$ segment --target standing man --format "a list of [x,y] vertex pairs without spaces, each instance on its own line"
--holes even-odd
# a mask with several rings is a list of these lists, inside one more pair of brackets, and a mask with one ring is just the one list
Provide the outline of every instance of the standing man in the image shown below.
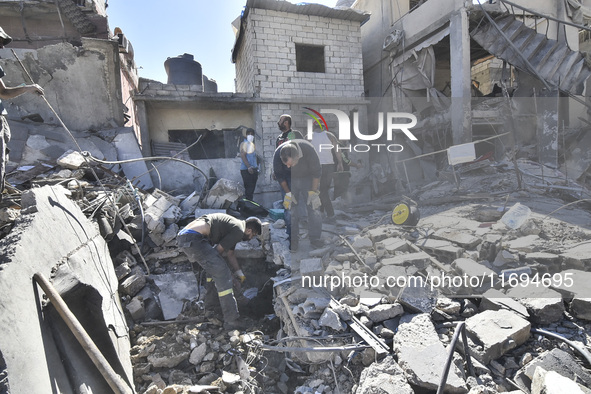
[[276,149],[283,143],[290,140],[297,139],[304,139],[303,135],[299,131],[291,129],[292,121],[291,115],[284,114],[280,116],[278,123],[277,122],[279,130],[281,131],[281,134],[277,137],[276,142]]
[[[179,247],[187,256],[191,262],[196,262],[213,278],[223,315],[225,329],[229,330],[246,328],[243,322],[239,322],[239,314],[236,300],[234,296],[233,288],[234,284],[239,288],[246,278],[238,263],[234,253],[235,245],[241,241],[247,241],[261,234],[262,228],[260,220],[253,217],[243,221],[226,214],[215,213],[202,216],[191,222],[179,232],[177,239]],[[207,287],[206,299],[211,296],[212,286]],[[227,252],[227,263],[222,256],[223,252]]]
[[[275,151],[273,165],[277,180],[280,184],[285,195],[283,203],[291,250],[296,251],[299,245],[299,221],[301,213],[297,209],[302,203],[306,205],[308,217],[308,233],[311,246],[318,247],[323,245],[321,240],[322,220],[319,210],[321,204],[319,194],[319,185],[321,174],[321,165],[316,151],[310,142],[303,140],[291,140],[280,145]],[[286,180],[291,177],[291,186]]]
[[240,151],[241,163],[240,170],[245,189],[245,198],[252,201],[258,177],[258,165],[255,150],[254,138],[255,134],[254,130],[250,128],[246,130],[246,135],[244,140],[240,145]]
[[[0,185],[0,201],[2,198],[2,193],[4,189],[5,181],[5,169],[9,156],[8,157],[9,150],[7,146],[11,138],[11,134],[8,122],[6,118],[7,112],[5,108],[0,100]],[[24,85],[16,87],[7,87],[4,83],[2,79],[5,75],[3,70],[0,66],[0,99],[4,99],[11,99],[28,92],[36,92],[42,95],[43,93],[43,88],[36,84],[28,85]],[[12,38],[0,27],[0,49],[11,42]]]
[[[338,145],[338,140],[334,135],[326,130],[319,130],[315,129],[313,134],[311,143],[317,151],[322,169],[319,188],[321,204],[321,211],[326,212],[326,222],[334,222],[334,211],[329,193],[335,170],[335,157],[336,159],[336,171],[343,172],[343,164],[341,154],[337,151]],[[332,148],[327,147],[332,146]]]

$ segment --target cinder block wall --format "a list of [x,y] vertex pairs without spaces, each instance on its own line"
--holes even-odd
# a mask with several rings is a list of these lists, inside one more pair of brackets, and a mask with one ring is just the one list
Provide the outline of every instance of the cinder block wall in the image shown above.
[[[279,133],[277,122],[281,114],[290,113],[293,119],[293,128],[305,133],[308,116],[303,113],[303,107],[308,106],[316,109],[325,108],[335,108],[347,111],[359,108],[355,105],[337,103],[343,98],[363,100],[364,90],[360,22],[256,8],[249,10],[240,50],[236,59],[236,90],[240,93],[249,93],[261,98],[262,103],[258,105],[257,134],[261,136],[262,141],[256,140],[257,148],[264,159],[264,171],[259,177],[257,192],[267,195],[275,190],[279,199],[277,182],[271,181],[272,159],[275,148],[275,140]],[[325,73],[307,72],[298,72],[296,66],[296,44],[324,46],[325,66]],[[269,200],[268,196],[261,196],[263,201]]]
[[[265,98],[283,98],[293,96],[331,97],[361,97],[363,93],[363,73],[360,22],[254,8],[249,11],[244,37],[236,63],[237,79],[237,92],[252,93]],[[296,59],[295,44],[321,45],[325,47],[325,61],[326,71],[322,73],[300,72],[296,71]]]

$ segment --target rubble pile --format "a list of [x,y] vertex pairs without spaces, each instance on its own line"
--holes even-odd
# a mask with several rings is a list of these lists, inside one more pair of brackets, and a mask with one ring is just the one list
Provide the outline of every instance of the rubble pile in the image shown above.
[[[242,313],[252,318],[252,330],[224,332],[219,316],[202,309],[203,279],[176,247],[177,230],[194,217],[212,211],[198,206],[206,194],[198,191],[188,196],[174,196],[157,189],[149,193],[133,187],[130,182],[99,166],[93,170],[101,175],[101,187],[91,180],[88,168],[65,170],[57,166],[31,178],[24,185],[57,184],[64,186],[85,213],[96,221],[113,257],[121,298],[130,330],[135,384],[139,393],[257,392],[272,393],[372,393],[376,392],[427,393],[438,390],[446,364],[445,392],[456,393],[538,392],[555,393],[568,386],[570,392],[591,392],[589,341],[591,326],[590,266],[591,262],[591,216],[575,193],[588,193],[584,187],[556,188],[560,181],[546,177],[544,186],[516,192],[516,170],[506,163],[490,163],[463,170],[460,182],[437,181],[410,194],[422,217],[415,227],[392,225],[390,208],[406,197],[391,196],[357,207],[338,206],[336,223],[323,225],[324,248],[308,250],[305,231],[301,251],[290,253],[282,219],[265,226],[261,239],[239,244],[235,254],[255,281],[239,301]],[[242,192],[225,180],[210,197],[216,211],[224,211]],[[18,214],[18,192],[6,197],[0,211],[1,229],[6,235]],[[523,161],[522,182],[539,181],[532,164]],[[456,337],[455,352],[449,353]]]

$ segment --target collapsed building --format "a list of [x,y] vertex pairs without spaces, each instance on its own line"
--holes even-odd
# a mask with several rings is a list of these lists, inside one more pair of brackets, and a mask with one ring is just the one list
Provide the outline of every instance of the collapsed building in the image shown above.
[[[335,8],[270,0],[247,0],[244,13],[233,23],[236,35],[232,58],[236,65],[236,93],[219,92],[190,53],[166,60],[167,83],[137,78],[131,44],[120,28],[110,33],[104,5],[95,1],[53,1],[0,2],[0,24],[15,38],[14,51],[0,49],[7,86],[27,82],[27,73],[45,88],[48,102],[19,97],[7,106],[13,134],[9,183],[2,205],[1,283],[4,335],[0,339],[2,392],[299,392],[417,392],[589,392],[591,384],[589,345],[589,227],[586,143],[587,111],[586,4],[575,2],[498,1],[479,4],[456,0],[339,2]],[[232,208],[243,192],[238,177],[237,143],[244,128],[254,128],[264,170],[254,198],[267,208],[278,198],[278,185],[270,180],[277,118],[289,112],[303,132],[313,128],[305,107],[324,113],[328,128],[341,133],[340,112],[352,118],[350,146],[371,145],[360,135],[379,130],[375,144],[400,144],[402,152],[351,150],[352,159],[363,163],[352,175],[348,198],[336,201],[337,223],[323,226],[324,248],[290,253],[281,216],[272,210],[260,239],[238,245],[236,252],[250,281],[239,300],[242,312],[259,319],[251,332],[223,332],[220,320],[202,309],[202,279],[176,247],[175,237],[184,222],[212,210],[241,215]],[[397,131],[391,140],[382,130],[388,111],[416,116],[416,143]],[[397,209],[409,209],[409,221],[397,222]],[[178,64],[189,66],[189,74],[174,70]]]

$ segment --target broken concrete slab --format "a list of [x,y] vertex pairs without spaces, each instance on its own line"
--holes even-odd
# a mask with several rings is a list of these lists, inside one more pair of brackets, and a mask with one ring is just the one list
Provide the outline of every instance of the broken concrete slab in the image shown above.
[[508,241],[504,242],[504,245],[510,250],[515,252],[532,253],[538,251],[540,241],[542,241],[538,235],[530,235],[518,238]]
[[506,295],[517,300],[526,307],[532,318],[533,322],[544,325],[553,323],[562,319],[565,309],[561,294],[549,288],[538,286],[529,286],[527,287],[516,287],[508,290]]
[[526,342],[529,337],[531,325],[528,321],[524,319],[515,313],[505,310],[499,310],[497,311],[485,311],[471,317],[466,320],[466,328],[469,342],[472,342],[470,346],[470,352],[477,360],[486,365],[491,361],[497,359],[510,350]]
[[548,371],[554,371],[562,376],[572,380],[576,379],[582,384],[587,387],[591,387],[591,375],[586,369],[582,367],[572,355],[556,347],[550,351],[546,351],[535,358],[521,369],[517,373],[515,378],[516,382],[527,387],[530,379],[533,379],[536,368],[540,367]]
[[397,303],[393,304],[383,304],[377,305],[370,309],[367,314],[368,318],[375,323],[378,323],[395,317],[403,314],[404,312],[402,305]]
[[[50,392],[55,389],[69,391],[72,383],[72,374],[77,374],[88,382],[97,369],[87,365],[88,356],[74,339],[64,339],[80,349],[67,353],[72,369],[67,373],[50,328],[41,317],[47,310],[41,311],[41,292],[32,281],[33,273],[41,273],[49,279],[71,308],[77,303],[77,317],[88,322],[102,320],[95,333],[105,339],[104,345],[110,347],[118,359],[126,379],[133,380],[130,356],[129,332],[117,291],[118,283],[107,244],[100,235],[98,227],[86,217],[78,205],[68,197],[68,193],[62,186],[44,186],[30,189],[23,194],[21,201],[22,210],[9,235],[0,240],[0,293],[2,302],[0,347],[4,361],[11,392]],[[75,289],[83,290],[80,297],[71,292]],[[103,300],[97,304],[90,305],[90,300]],[[91,386],[100,391],[102,384]],[[36,378],[19,378],[32,376]]]
[[387,238],[383,240],[376,243],[377,249],[382,249],[391,254],[398,251],[403,252],[408,252],[409,250],[407,243],[408,242],[404,240],[399,238]]
[[303,276],[321,276],[324,272],[324,267],[321,258],[310,258],[308,259],[302,259],[300,262],[300,274]]
[[403,370],[396,362],[392,356],[388,356],[380,362],[373,363],[361,372],[360,382],[355,394],[393,393],[400,394],[414,394],[415,392],[407,381]]
[[575,394],[583,394],[583,392],[577,383],[553,371],[547,371],[538,366],[536,367],[532,381],[531,390],[531,394],[560,394],[564,393]]
[[584,269],[588,268],[591,264],[591,244],[587,243],[570,248],[565,252],[560,254],[560,255],[563,260],[563,268],[580,269]]
[[523,305],[504,293],[498,290],[494,289],[489,289],[483,294],[480,306],[480,311],[491,310],[496,311],[502,309],[510,310],[518,314],[527,320],[529,318],[529,314],[527,308]]
[[[441,341],[427,313],[417,315],[406,315],[401,318],[397,333],[394,337],[393,349],[397,356],[400,365],[404,371],[410,383],[428,390],[436,390],[439,385],[448,353]],[[445,391],[449,393],[467,393],[468,389],[462,377],[462,373],[456,365],[452,363],[446,383]]]
[[203,203],[205,207],[212,209],[221,209],[226,208],[241,197],[244,193],[244,186],[239,182],[223,178],[217,181],[209,191]]
[[456,259],[461,257],[464,252],[463,248],[455,245],[448,241],[439,239],[434,239],[428,238],[428,239],[417,242],[417,246],[421,249],[432,255],[436,256],[443,261],[450,262]]
[[83,165],[87,163],[84,157],[80,152],[72,150],[68,150],[61,156],[56,160],[57,164],[64,168],[71,169],[78,169]]
[[451,265],[457,271],[463,274],[467,278],[479,278],[478,283],[475,285],[469,282],[470,286],[464,289],[464,293],[474,294],[481,294],[491,288],[491,280],[488,279],[497,276],[495,272],[483,264],[469,258],[460,258],[453,261]]
[[404,254],[389,258],[384,259],[380,262],[383,266],[394,265],[411,265],[419,269],[425,268],[430,262],[430,257],[428,253],[422,252],[418,252],[416,253],[412,253]]
[[[117,150],[117,158],[121,161],[133,159],[136,159],[143,156],[132,127],[125,128],[120,128],[114,137],[113,142]],[[128,179],[133,180],[133,185],[145,190],[153,189],[154,185],[150,176],[150,172],[145,161],[140,160],[135,162],[123,163],[121,165],[124,173]]]
[[441,228],[431,235],[434,238],[448,241],[467,249],[474,249],[477,245],[481,243],[481,238],[475,236],[471,233],[464,230],[451,229],[447,228]]
[[186,272],[182,273],[175,273],[156,275],[151,275],[150,278],[153,279],[155,285],[160,289],[159,298],[163,314],[165,320],[173,319],[177,318],[182,311],[184,303],[197,297],[199,293],[199,287],[197,281],[193,272]]

